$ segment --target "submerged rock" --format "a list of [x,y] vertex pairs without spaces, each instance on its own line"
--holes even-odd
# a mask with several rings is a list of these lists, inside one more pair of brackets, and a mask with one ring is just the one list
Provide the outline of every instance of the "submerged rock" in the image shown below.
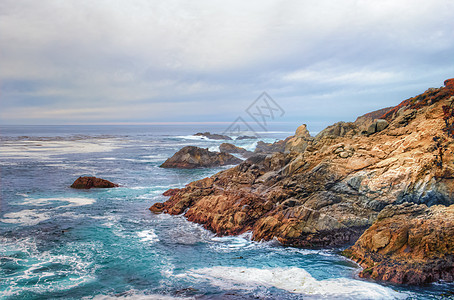
[[364,232],[355,245],[344,251],[344,255],[351,258],[365,268],[360,274],[360,277],[393,282],[399,284],[424,284],[439,280],[454,281],[454,204],[448,207],[442,206],[433,206],[429,208],[425,205],[407,204],[387,206],[379,215],[377,219],[371,227]]
[[93,177],[80,177],[69,187],[77,189],[103,188],[110,188],[116,187],[120,186],[116,184],[104,179]]
[[222,152],[212,152],[207,149],[205,149],[193,146],[186,146],[178,151],[170,158],[165,161],[160,167],[165,168],[178,168],[187,169],[200,168],[204,168],[228,165],[234,165],[242,162],[242,160],[230,154]]

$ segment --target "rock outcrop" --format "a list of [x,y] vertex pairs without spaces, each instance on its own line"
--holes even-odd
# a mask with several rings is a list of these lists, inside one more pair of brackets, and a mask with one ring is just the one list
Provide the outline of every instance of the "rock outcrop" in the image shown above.
[[407,203],[400,205],[390,205],[381,211],[373,225],[363,233],[355,245],[344,251],[344,255],[359,263],[365,269],[360,273],[360,277],[369,278],[401,284],[424,284],[439,280],[454,281],[454,205],[447,207],[438,205],[429,208],[425,205],[419,205]]
[[69,187],[73,188],[78,189],[103,188],[110,188],[116,187],[120,186],[116,184],[104,179],[93,177],[80,177]]
[[165,161],[160,167],[165,168],[180,168],[184,169],[205,168],[221,166],[228,165],[233,165],[238,164],[242,162],[242,160],[230,154],[222,152],[212,152],[207,149],[205,149],[193,146],[186,146],[178,151],[170,158]]
[[288,139],[284,140],[280,140],[273,143],[266,143],[262,141],[258,141],[256,147],[253,153],[270,154],[277,152],[284,152],[286,144]]
[[205,137],[209,139],[216,140],[232,140],[232,138],[226,135],[216,134],[212,134],[209,132],[206,132],[202,133],[197,133],[193,135],[196,136],[200,136]]
[[241,155],[244,157],[249,157],[254,154],[253,153],[253,152],[247,150],[241,147],[238,147],[232,144],[227,143],[223,143],[219,146],[220,152],[231,153],[236,153]]
[[[387,121],[388,125],[369,135],[363,133],[363,124],[340,122],[328,127],[312,139],[303,126],[294,136],[279,142],[279,152],[258,153],[235,167],[190,184],[172,194],[166,202],[154,204],[150,209],[155,212],[166,212],[170,214],[184,214],[188,220],[198,223],[220,235],[229,235],[252,231],[254,240],[265,240],[276,239],[285,245],[304,247],[316,247],[337,246],[355,242],[375,221],[384,208],[407,203],[423,204],[429,206],[454,204],[454,145],[453,138],[446,133],[443,107],[451,104],[454,91],[447,87],[431,89],[420,95],[404,101],[396,107],[387,109],[383,116],[375,117],[371,122],[378,119]],[[295,137],[302,139],[295,144]]]
[[299,127],[297,129],[294,136],[289,138],[286,142],[285,144],[284,151],[286,152],[290,152],[294,151],[299,152],[304,152],[309,144],[313,139],[310,134],[305,123]]

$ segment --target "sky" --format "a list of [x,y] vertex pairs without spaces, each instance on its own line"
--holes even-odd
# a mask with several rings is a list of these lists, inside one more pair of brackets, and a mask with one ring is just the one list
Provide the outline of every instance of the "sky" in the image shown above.
[[432,87],[441,87],[445,79],[454,78],[454,0],[382,0],[378,1],[364,0],[237,1],[199,0],[195,1],[111,0],[50,1],[0,0],[0,124],[147,124],[167,122],[231,122],[239,117],[248,122],[252,119],[246,110],[265,91],[285,113],[274,116],[274,122],[297,124],[305,123],[315,130],[338,121],[354,121],[357,116],[381,108],[395,105]]

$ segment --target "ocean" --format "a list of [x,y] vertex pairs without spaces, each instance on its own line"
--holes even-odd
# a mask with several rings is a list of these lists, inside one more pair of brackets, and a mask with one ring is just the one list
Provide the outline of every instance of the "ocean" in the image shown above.
[[[454,284],[437,283],[422,287],[398,286],[359,279],[356,275],[360,269],[356,264],[338,254],[341,249],[309,250],[281,246],[276,241],[262,242],[251,241],[249,232],[240,236],[220,237],[187,220],[182,216],[156,215],[147,210],[152,204],[166,200],[162,193],[168,189],[181,187],[190,182],[212,175],[228,167],[193,170],[163,169],[158,166],[185,145],[195,145],[216,151],[222,142],[191,136],[197,132],[223,133],[223,125],[155,125],[151,126],[0,126],[0,299],[268,299],[442,299],[454,296]],[[80,176],[97,176],[119,184],[120,188],[108,189],[74,190],[68,187]],[[270,142],[292,135],[295,129],[282,127],[277,130],[259,133],[262,140]],[[232,142],[251,151],[257,143],[251,139]]]

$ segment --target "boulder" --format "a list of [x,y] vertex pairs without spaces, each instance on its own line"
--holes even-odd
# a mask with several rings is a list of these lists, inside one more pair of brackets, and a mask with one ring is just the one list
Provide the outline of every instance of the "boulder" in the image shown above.
[[382,131],[388,127],[389,125],[388,121],[383,119],[379,119],[377,120],[376,120],[369,126],[367,130],[367,134],[369,135]]
[[93,177],[80,177],[69,187],[77,189],[103,188],[109,188],[118,187],[118,185],[107,180],[99,178]]
[[221,166],[228,165],[234,165],[240,163],[242,160],[230,154],[222,152],[212,152],[207,149],[205,149],[193,146],[186,146],[178,151],[170,158],[165,161],[160,167],[165,168],[180,168],[184,169],[205,168]]
[[433,206],[429,208],[425,205],[419,205],[406,203],[401,205],[389,205],[379,214],[377,219],[371,227],[364,232],[355,245],[344,251],[345,255],[361,265],[364,269],[359,275],[364,278],[370,278],[383,281],[388,281],[398,284],[409,284],[420,285],[440,280],[449,281],[454,281],[454,204],[448,207],[442,206]]
[[233,139],[226,135],[216,134],[212,134],[209,132],[206,132],[202,133],[197,133],[193,135],[196,136],[200,136],[205,137],[209,139],[216,140],[231,140]]

